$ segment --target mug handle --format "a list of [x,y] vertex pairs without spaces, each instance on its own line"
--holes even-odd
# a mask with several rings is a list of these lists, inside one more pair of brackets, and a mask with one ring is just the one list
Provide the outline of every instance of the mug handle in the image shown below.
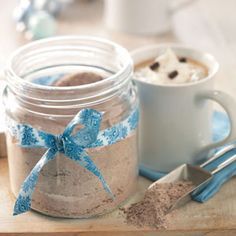
[[205,91],[200,93],[197,97],[197,101],[199,102],[203,100],[211,100],[216,102],[222,106],[228,115],[230,122],[230,131],[227,137],[226,136],[223,140],[205,146],[199,154],[198,152],[198,156],[202,158],[207,156],[211,150],[212,150],[218,147],[225,145],[225,144],[236,140],[236,102],[234,98],[228,94],[222,91],[216,90],[208,90],[210,91]]

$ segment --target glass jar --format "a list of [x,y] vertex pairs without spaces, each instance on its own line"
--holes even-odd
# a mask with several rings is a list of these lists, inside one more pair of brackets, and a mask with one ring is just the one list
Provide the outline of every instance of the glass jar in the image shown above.
[[[103,113],[100,130],[111,127],[126,119],[137,105],[136,89],[131,80],[133,69],[132,61],[128,52],[120,46],[109,41],[90,37],[70,37],[56,37],[31,43],[21,48],[14,53],[9,61],[6,71],[7,86],[3,95],[6,113],[6,120],[10,119],[20,124],[27,124],[37,129],[56,135],[61,134],[66,126],[82,108],[91,108]],[[36,188],[33,193],[31,208],[45,214],[58,217],[79,218],[85,218],[105,213],[114,209],[131,195],[135,189],[137,182],[137,132],[135,128],[126,138],[111,145],[86,149],[87,152],[101,172],[115,197],[113,200],[103,188],[98,178],[84,168],[60,153],[51,161],[44,166],[40,173]],[[6,134],[11,188],[15,196],[17,196],[21,185],[30,172],[45,152],[46,148],[26,148],[19,145],[17,138],[7,129]],[[63,75],[85,71],[96,73],[106,78],[90,84],[66,87],[49,86],[52,80]]]

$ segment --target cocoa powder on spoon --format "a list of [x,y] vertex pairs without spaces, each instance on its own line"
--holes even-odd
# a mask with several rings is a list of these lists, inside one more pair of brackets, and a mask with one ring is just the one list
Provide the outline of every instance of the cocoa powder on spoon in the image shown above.
[[194,187],[193,183],[189,181],[179,181],[172,183],[164,183],[156,184],[153,188],[147,189],[143,198],[140,202],[135,203],[131,204],[128,208],[121,208],[125,215],[127,223],[134,225],[138,227],[142,227],[146,226],[153,227],[157,229],[166,228],[166,224],[168,211],[174,203],[186,193]]

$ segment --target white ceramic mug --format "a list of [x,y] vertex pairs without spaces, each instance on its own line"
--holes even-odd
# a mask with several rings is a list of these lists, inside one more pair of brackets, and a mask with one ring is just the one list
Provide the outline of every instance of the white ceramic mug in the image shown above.
[[[139,145],[139,150],[141,161],[147,167],[161,171],[169,171],[181,164],[186,163],[195,164],[214,148],[236,139],[236,104],[233,98],[229,95],[221,91],[214,90],[215,76],[218,70],[218,64],[214,57],[207,53],[202,52],[186,47],[170,45],[161,45],[163,46],[154,45],[133,51],[132,55],[135,65],[150,59],[154,58],[163,53],[168,46],[179,56],[193,59],[201,63],[207,67],[209,72],[207,77],[197,82],[191,82],[182,84],[160,85],[152,84],[137,80],[135,80],[139,90],[141,111],[140,122]],[[212,143],[212,118],[213,106],[209,99],[218,103],[227,111],[231,125],[231,130],[228,136],[223,140],[216,143]]]
[[195,0],[178,0],[174,6],[173,1],[167,0],[105,0],[104,9],[104,20],[107,27],[111,29],[118,30],[130,33],[142,34],[146,34],[148,35],[164,33],[170,29],[170,22],[172,13],[181,8],[193,2]]

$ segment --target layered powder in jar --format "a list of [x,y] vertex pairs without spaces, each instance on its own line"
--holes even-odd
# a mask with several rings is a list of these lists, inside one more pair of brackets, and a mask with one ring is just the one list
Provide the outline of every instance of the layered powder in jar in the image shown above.
[[[53,216],[75,218],[84,218],[105,213],[115,208],[132,194],[136,187],[137,179],[137,133],[134,131],[123,140],[109,146],[95,148],[91,148],[86,150],[101,172],[115,196],[114,201],[105,191],[97,177],[62,154],[58,154],[56,158],[43,167],[33,195],[32,204],[32,208],[40,212]],[[32,169],[46,151],[46,149],[40,148],[23,148],[18,145],[17,140],[8,133],[7,135],[8,157],[9,157],[11,182],[13,193],[17,196],[21,185]],[[19,107],[13,114],[11,118],[22,124],[23,123],[28,124],[37,129],[45,131],[54,134],[59,134],[63,132],[66,126],[73,117],[68,118],[64,117],[46,117],[39,114],[45,112],[43,108],[34,113],[27,112]],[[97,106],[95,109],[102,111],[109,107],[108,111],[104,114],[100,130],[104,129],[112,126],[122,121],[127,113],[124,103],[120,98],[116,98]],[[51,84],[53,86],[74,86],[97,82],[103,79],[100,75],[88,72],[78,74],[66,75]],[[70,114],[77,115],[78,109],[70,110]]]

